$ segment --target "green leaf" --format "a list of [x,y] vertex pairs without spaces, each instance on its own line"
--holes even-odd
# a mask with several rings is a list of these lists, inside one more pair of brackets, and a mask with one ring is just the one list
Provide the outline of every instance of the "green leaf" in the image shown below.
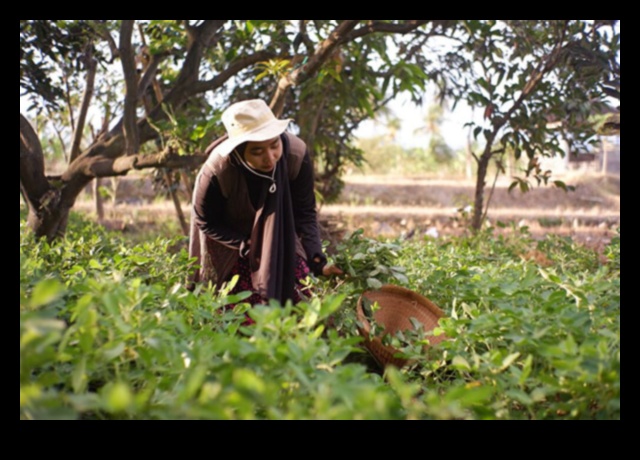
[[127,383],[123,382],[117,382],[112,384],[108,384],[103,391],[103,401],[105,408],[108,412],[115,413],[121,412],[129,408],[133,401],[133,395]]
[[531,373],[532,369],[533,357],[530,353],[525,360],[522,371],[522,373],[519,378],[519,383],[520,385],[524,385],[524,384]]
[[116,343],[112,343],[108,344],[103,347],[102,352],[104,359],[108,361],[117,357],[121,355],[125,351],[125,346],[124,342],[120,342]]
[[553,183],[556,187],[561,188],[566,192],[568,191],[567,186],[564,182],[559,180],[557,180],[553,181]]
[[501,372],[508,368],[520,355],[520,353],[519,352],[515,352],[510,354],[504,358],[499,369],[499,372]]
[[455,388],[446,394],[445,400],[449,402],[457,401],[459,403],[464,406],[470,406],[482,404],[486,404],[493,394],[494,390],[493,388],[485,385],[473,386],[475,385],[466,385],[468,386]]
[[100,262],[94,259],[91,259],[89,262],[89,267],[101,270],[103,267],[101,263],[100,265]]
[[198,365],[189,369],[184,388],[181,395],[182,398],[189,399],[195,396],[205,380],[207,373],[207,368],[201,365]]
[[477,81],[477,82],[482,88],[486,90],[488,94],[491,94],[493,89],[489,83],[483,78],[479,78]]
[[409,320],[414,330],[419,330],[424,328],[424,324],[415,318],[413,317],[409,317]]
[[37,308],[52,302],[63,296],[65,292],[65,287],[61,282],[55,279],[46,279],[41,281],[34,287],[30,303],[30,308]]
[[505,395],[509,397],[526,406],[533,405],[534,401],[528,394],[521,390],[517,389],[510,389],[505,391]]
[[320,311],[320,318],[321,320],[336,312],[342,305],[346,297],[346,294],[338,294],[334,295],[331,295],[322,300]]
[[77,273],[80,273],[85,274],[86,272],[84,268],[78,265],[75,265],[65,273],[68,275],[73,275]]
[[367,284],[370,288],[375,289],[379,289],[381,286],[382,288],[382,283],[378,280],[374,278],[367,278]]
[[409,282],[408,278],[404,275],[404,274],[393,271],[393,276],[399,281],[403,284],[408,284]]
[[459,356],[454,356],[451,363],[452,367],[457,368],[455,369],[470,371],[471,367],[467,360],[463,357]]
[[87,357],[83,355],[80,360],[73,369],[71,377],[72,388],[75,393],[79,393],[83,391],[85,387],[87,382],[86,369],[86,365]]
[[21,333],[20,343],[21,349],[38,339],[48,336],[50,338],[46,341],[53,343],[59,338],[60,338],[66,326],[63,320],[45,318],[33,318],[24,322],[24,332]]
[[243,390],[252,393],[262,394],[265,392],[266,386],[264,382],[256,373],[249,369],[243,368],[233,370],[233,383],[239,390]]
[[545,270],[542,268],[538,268],[538,271],[543,278],[553,283],[557,284],[561,283],[561,279],[556,275],[549,272],[549,271]]

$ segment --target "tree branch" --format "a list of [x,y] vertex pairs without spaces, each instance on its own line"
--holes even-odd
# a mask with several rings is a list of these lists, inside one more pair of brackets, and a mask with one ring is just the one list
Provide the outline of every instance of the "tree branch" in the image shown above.
[[134,53],[131,44],[131,40],[134,24],[134,20],[123,20],[121,25],[119,47],[126,89],[124,105],[123,128],[125,142],[124,155],[130,155],[138,151],[140,142],[137,124],[136,108],[138,100],[137,83],[137,78]]
[[29,203],[38,203],[48,190],[50,186],[45,176],[44,157],[40,141],[33,127],[24,116],[20,113],[20,182]]
[[120,56],[120,51],[113,37],[109,32],[104,26],[104,21],[102,20],[100,21],[91,21],[92,27],[100,37],[101,37],[106,41],[111,52],[111,58],[109,62],[112,63],[116,58]]
[[76,125],[74,118],[73,108],[70,97],[71,91],[66,73],[66,68],[63,72],[62,78],[65,85],[64,97],[69,113],[69,121],[71,129],[74,130]]
[[156,154],[132,155],[112,159],[106,158],[88,161],[84,169],[87,176],[94,177],[108,177],[121,175],[125,175],[132,170],[139,170],[151,168],[163,168],[174,169],[181,168],[194,169],[202,165],[206,161],[207,156],[202,154],[190,155],[181,155],[174,153],[170,148]]
[[[312,53],[314,48],[314,44],[312,40],[308,36],[306,28],[307,20],[299,20],[299,30],[297,38],[299,37],[300,42],[304,45],[308,53]],[[296,50],[294,45],[294,52]],[[293,44],[295,45],[295,40]]]
[[402,34],[410,32],[414,30],[420,26],[430,22],[430,20],[410,20],[400,24],[394,24],[377,21],[370,21],[366,24],[351,32],[345,37],[346,41],[350,41],[356,38],[378,32],[398,34]]
[[149,62],[146,64],[146,68],[144,72],[142,77],[139,82],[137,91],[139,95],[144,94],[149,85],[154,79],[156,75],[159,64],[168,56],[168,53],[157,54],[151,55]]
[[86,121],[86,118],[93,92],[97,65],[97,61],[93,57],[92,53],[93,45],[88,44],[85,59],[87,67],[87,72],[85,89],[83,95],[81,107],[78,122],[75,128],[70,154],[70,162],[76,159],[80,153],[80,145]]
[[[188,52],[178,78],[173,88],[165,95],[164,102],[175,109],[182,105],[194,93],[193,86],[197,84],[197,78],[204,48],[212,36],[225,21],[206,21],[196,28],[198,32],[194,42]],[[68,171],[62,176],[69,178],[76,170],[86,171],[84,160],[92,157],[115,158],[123,154],[124,146],[122,135],[124,116],[115,125],[99,142],[92,145],[79,156],[80,165],[71,165]],[[143,143],[156,137],[157,133],[145,118],[138,122],[139,143]],[[156,122],[166,118],[166,114],[159,103],[150,112],[148,118]]]
[[322,65],[332,54],[340,44],[345,42],[347,36],[359,22],[359,20],[345,20],[339,24],[329,35],[328,37],[319,44],[314,53],[308,60],[306,64],[296,68],[288,74],[279,79],[276,91],[269,105],[277,118],[282,114],[285,96],[288,89],[304,81],[314,75]]
[[[194,94],[193,86],[198,84],[198,80],[199,70],[204,51],[210,42],[212,37],[220,27],[224,24],[225,20],[216,20],[212,21],[205,21],[200,25],[192,29],[193,42],[189,48],[182,67],[174,86],[164,97],[164,103],[175,110],[185,103],[186,100]],[[142,142],[153,138],[158,134],[145,119],[140,122],[140,138]],[[150,113],[150,119],[157,121],[167,118],[162,106],[159,103]]]
[[242,70],[258,62],[264,61],[275,57],[277,55],[271,51],[263,50],[254,53],[254,54],[239,59],[235,61],[213,78],[205,81],[199,81],[190,86],[187,93],[189,96],[202,93],[216,89],[220,87],[231,78],[236,75]]
[[541,58],[537,65],[535,70],[531,73],[529,79],[526,83],[520,95],[509,110],[505,114],[500,123],[494,125],[493,133],[496,134],[503,125],[509,120],[511,116],[531,94],[542,79],[544,75],[554,68],[559,58],[564,47],[563,43],[566,33],[568,23],[565,21],[565,25],[559,38],[552,51],[545,57]]
[[[60,143],[62,151],[65,161],[65,163],[69,163],[69,158],[68,153],[65,142],[63,138],[61,130],[55,122],[50,123],[56,133],[58,140]],[[53,120],[54,118],[51,108],[47,105],[45,108],[50,118]],[[48,140],[51,144],[52,139]]]
[[180,87],[184,85],[192,85],[197,81],[200,65],[204,51],[209,45],[211,38],[220,27],[224,24],[225,20],[207,20],[200,25],[189,30],[189,41],[192,41],[191,46],[188,47],[188,51],[181,70],[176,81],[176,87]]

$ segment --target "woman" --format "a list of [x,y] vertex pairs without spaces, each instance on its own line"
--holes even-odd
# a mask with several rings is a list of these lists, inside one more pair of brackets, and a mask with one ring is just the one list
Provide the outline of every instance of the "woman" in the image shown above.
[[253,296],[246,300],[252,304],[267,303],[269,299],[278,299],[283,305],[288,299],[296,303],[304,297],[302,281],[310,273],[328,276],[343,273],[338,267],[328,264],[322,249],[318,226],[314,189],[313,166],[305,143],[297,137],[285,131],[290,121],[277,119],[264,101],[256,99],[235,103],[222,113],[222,118],[227,134],[208,147],[209,157],[197,176],[193,198],[189,251],[191,257],[196,257],[199,266],[193,281],[212,281],[219,287],[237,274],[240,278],[232,292],[251,291]]

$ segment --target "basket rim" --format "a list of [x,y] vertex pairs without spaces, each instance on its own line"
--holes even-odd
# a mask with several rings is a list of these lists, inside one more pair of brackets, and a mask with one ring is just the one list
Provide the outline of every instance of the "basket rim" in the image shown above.
[[426,308],[433,315],[438,318],[444,317],[445,313],[436,305],[426,297],[416,292],[401,286],[390,284],[385,284],[377,289],[370,289],[363,292],[359,297],[357,303],[357,312],[358,320],[363,324],[364,330],[367,334],[370,332],[371,326],[367,318],[364,314],[362,306],[362,297],[366,297],[366,293],[381,292],[398,295],[409,298],[416,301],[422,307]]
[[371,325],[363,311],[362,299],[367,293],[376,292],[380,292],[398,295],[414,301],[422,308],[426,310],[438,319],[444,317],[445,313],[436,305],[426,297],[405,287],[391,284],[386,284],[377,289],[370,289],[362,292],[358,299],[356,308],[357,318],[362,327],[357,327],[361,335],[364,339],[364,345],[378,362],[384,367],[389,364],[394,365],[400,368],[409,363],[408,359],[394,357],[393,354],[400,352],[396,348],[383,344],[380,336],[370,337]]

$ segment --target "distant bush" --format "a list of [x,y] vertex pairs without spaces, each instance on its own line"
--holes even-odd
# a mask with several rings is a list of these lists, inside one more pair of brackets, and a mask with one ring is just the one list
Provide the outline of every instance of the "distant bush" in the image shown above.
[[362,173],[381,174],[389,174],[406,176],[427,175],[443,177],[464,175],[464,166],[463,153],[454,151],[447,145],[443,143],[432,143],[422,148],[414,148],[406,149],[395,143],[390,143],[383,135],[371,138],[359,139],[358,146],[364,153],[364,163],[362,169]]

